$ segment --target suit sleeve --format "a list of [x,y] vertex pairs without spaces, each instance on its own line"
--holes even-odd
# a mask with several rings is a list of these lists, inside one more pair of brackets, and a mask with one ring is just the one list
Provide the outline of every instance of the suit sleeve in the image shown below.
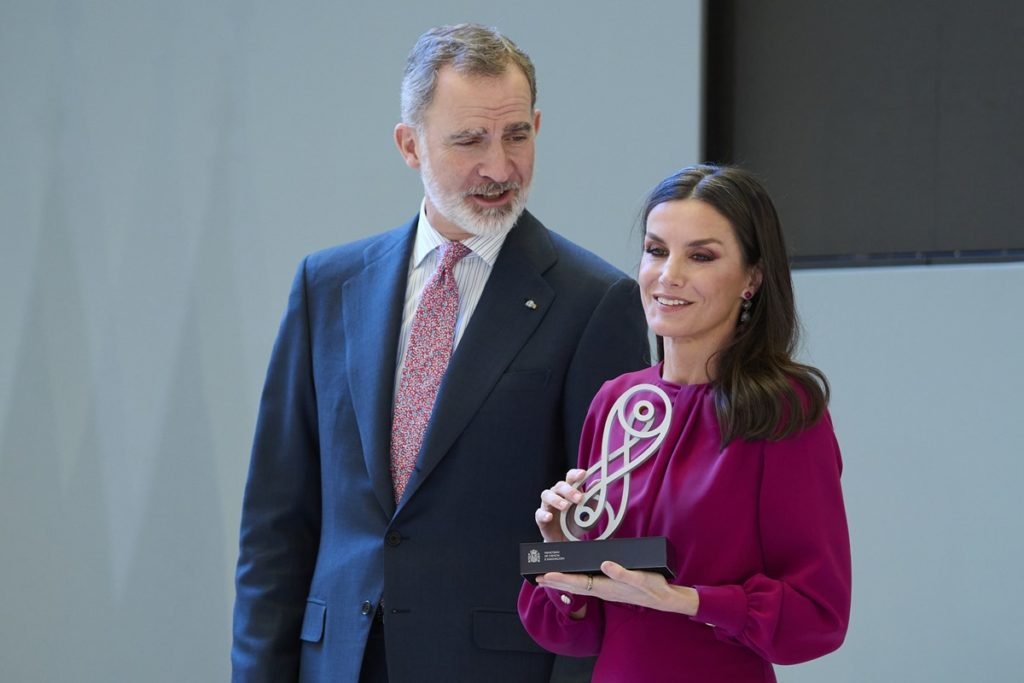
[[236,683],[277,683],[297,680],[299,671],[300,633],[306,599],[317,552],[320,526],[320,471],[315,387],[312,376],[310,330],[306,284],[306,260],[297,271],[269,365],[258,414],[249,472],[243,500],[232,644],[232,680]]
[[835,650],[844,640],[849,617],[851,593],[851,566],[848,530],[840,485],[841,459],[828,413],[818,424],[787,440],[766,443],[759,507],[764,573],[751,576],[739,585],[695,586],[699,594],[699,610],[693,619],[714,625],[718,638],[738,642],[775,664],[792,664],[816,658]]
[[[650,345],[646,320],[643,312],[638,284],[631,279],[623,277],[611,284],[596,307],[581,337],[569,369],[565,385],[564,414],[566,444],[578,445],[584,421],[591,403],[603,383],[620,375],[651,366]],[[568,466],[575,467],[577,450],[570,450]]]

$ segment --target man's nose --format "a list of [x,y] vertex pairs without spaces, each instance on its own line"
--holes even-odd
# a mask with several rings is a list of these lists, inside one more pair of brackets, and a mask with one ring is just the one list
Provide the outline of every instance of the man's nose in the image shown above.
[[480,175],[495,182],[505,182],[511,179],[513,166],[510,155],[502,142],[495,142],[487,146],[478,169]]

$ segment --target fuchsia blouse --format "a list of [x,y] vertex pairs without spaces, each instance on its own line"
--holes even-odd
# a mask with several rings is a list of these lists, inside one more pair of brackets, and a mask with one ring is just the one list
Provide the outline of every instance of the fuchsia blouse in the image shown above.
[[[696,587],[700,611],[693,617],[579,596],[566,606],[560,592],[523,583],[518,608],[523,624],[538,644],[553,652],[575,656],[598,655],[593,682],[604,683],[614,681],[775,682],[772,663],[789,664],[814,659],[837,649],[844,639],[849,618],[851,583],[849,538],[840,484],[841,458],[829,414],[813,426],[783,441],[733,441],[722,450],[711,385],[676,385],[661,379],[661,365],[607,381],[592,403],[580,442],[580,467],[587,468],[599,460],[605,420],[617,398],[632,386],[646,382],[660,387],[671,399],[673,416],[660,450],[631,474],[629,506],[614,537],[666,536],[675,550],[674,584]],[[568,618],[586,602],[588,611],[582,621]],[[613,501],[622,480],[609,487]],[[613,443],[623,442],[620,427]]]

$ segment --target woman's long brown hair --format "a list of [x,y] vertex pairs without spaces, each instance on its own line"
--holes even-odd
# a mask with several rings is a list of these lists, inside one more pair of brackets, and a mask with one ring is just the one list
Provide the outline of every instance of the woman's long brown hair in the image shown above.
[[[828,403],[830,390],[826,377],[816,368],[796,362],[793,357],[798,346],[799,330],[787,253],[777,212],[765,189],[751,173],[736,167],[703,164],[684,168],[665,179],[652,190],[644,204],[641,224],[646,232],[647,217],[657,205],[669,201],[694,199],[708,204],[728,220],[740,245],[746,267],[760,267],[763,281],[751,301],[748,321],[738,323],[733,339],[709,360],[709,375],[715,392],[716,410],[724,446],[736,438],[748,440],[783,439],[815,423],[821,418]],[[659,360],[664,358],[664,341],[659,336],[657,343]]]

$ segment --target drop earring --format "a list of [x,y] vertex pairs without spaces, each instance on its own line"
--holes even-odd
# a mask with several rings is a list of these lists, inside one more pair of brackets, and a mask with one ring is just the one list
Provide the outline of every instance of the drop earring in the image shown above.
[[750,320],[750,309],[752,304],[751,300],[754,294],[749,290],[744,290],[742,297],[744,300],[741,306],[741,312],[739,321],[742,325]]

